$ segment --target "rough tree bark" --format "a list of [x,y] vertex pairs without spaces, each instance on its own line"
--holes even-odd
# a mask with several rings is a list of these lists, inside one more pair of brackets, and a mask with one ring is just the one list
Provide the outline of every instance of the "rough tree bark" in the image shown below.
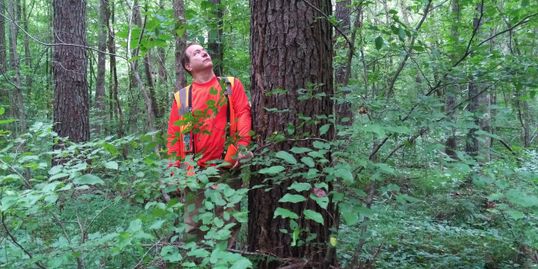
[[16,122],[13,126],[14,133],[17,134],[24,132],[26,129],[26,118],[23,95],[21,85],[19,55],[17,50],[17,46],[19,13],[17,0],[8,1],[8,17],[11,19],[9,25],[9,33],[8,37],[10,46],[9,48],[10,68],[14,73],[12,81],[13,89],[9,92],[11,108],[10,109],[12,117],[18,121],[18,125]]
[[101,52],[98,52],[97,67],[96,90],[95,97],[96,109],[97,107],[98,122],[96,126],[96,131],[98,134],[101,133],[102,127],[104,122],[104,118],[106,114],[105,97],[105,85],[106,59],[106,55],[104,52],[106,51],[108,30],[107,23],[107,16],[108,0],[100,0],[99,9],[99,22],[98,45],[98,50]]
[[[256,135],[256,143],[261,146],[266,145],[273,150],[286,150],[295,145],[311,147],[312,141],[308,139],[296,142],[288,140],[272,145],[267,145],[268,139],[276,133],[285,133],[288,125],[295,126],[295,133],[304,136],[332,139],[333,131],[320,136],[319,127],[327,122],[313,123],[306,123],[302,116],[315,118],[320,115],[330,115],[332,111],[333,80],[332,55],[332,29],[325,15],[331,16],[331,0],[306,1],[288,0],[251,0],[251,38],[253,125]],[[270,191],[259,189],[252,190],[249,194],[249,207],[248,246],[249,250],[273,254],[287,261],[303,268],[328,268],[335,263],[334,249],[329,247],[330,229],[335,223],[338,217],[332,204],[326,210],[322,210],[310,201],[306,204],[300,203],[290,205],[277,202],[287,192],[287,188],[292,182],[288,180],[278,184],[269,185]],[[292,247],[290,233],[282,233],[280,229],[290,230],[289,222],[280,218],[273,218],[274,212],[277,206],[285,207],[299,214],[307,207],[323,214],[324,226],[304,219],[297,220],[301,228],[317,235],[314,240],[305,245]],[[278,261],[259,264],[257,268],[274,268],[278,266]],[[312,94],[323,94],[319,98],[302,99],[308,90],[313,90]],[[251,185],[265,184],[264,178],[252,178]],[[267,108],[288,109],[287,113],[270,112]],[[285,89],[285,93],[271,94],[275,89]]]
[[[335,69],[335,78],[337,86],[337,96],[344,99],[343,101],[336,104],[336,114],[338,118],[338,122],[349,126],[352,122],[352,118],[351,103],[344,98],[346,93],[342,91],[342,86],[347,85],[349,81],[351,69],[351,63],[354,53],[348,53],[354,50],[354,39],[350,40],[352,44],[334,42],[337,50],[339,46],[342,51],[348,45],[348,49],[347,58],[340,62]],[[336,17],[339,22],[339,28],[344,35],[348,35],[350,32],[350,10],[351,0],[336,1]],[[340,122],[344,118],[348,118],[348,122]],[[335,37],[335,42],[337,38],[340,34],[336,34]],[[356,19],[356,20],[360,20],[360,13]]]
[[[55,86],[54,111],[54,130],[60,137],[67,137],[74,142],[80,142],[89,140],[90,135],[89,130],[89,104],[87,80],[86,74],[87,64],[87,56],[84,48],[73,46],[54,46],[53,51],[53,73]],[[58,0],[53,0],[53,35],[55,43],[65,43],[86,46],[86,1]]]

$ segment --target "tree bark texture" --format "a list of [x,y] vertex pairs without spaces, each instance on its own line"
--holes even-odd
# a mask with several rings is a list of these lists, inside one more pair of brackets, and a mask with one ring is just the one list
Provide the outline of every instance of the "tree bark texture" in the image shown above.
[[98,43],[98,47],[97,72],[96,85],[95,102],[97,110],[98,119],[98,123],[96,127],[96,132],[100,134],[104,120],[104,116],[106,115],[105,96],[106,55],[108,30],[107,23],[108,23],[107,18],[108,0],[100,0],[99,9],[99,24]]
[[[87,80],[86,74],[87,66],[87,56],[84,48],[72,46],[55,46],[53,53],[53,70],[55,87],[54,110],[54,130],[60,137],[69,137],[70,141],[79,142],[89,140],[89,104]],[[53,34],[55,43],[65,43],[86,46],[86,1],[80,0],[53,0],[53,7],[54,12],[53,19]]]
[[[6,50],[5,29],[5,20],[3,16],[0,16],[0,71],[3,75],[5,73],[7,68],[6,55]],[[0,14],[5,16],[5,12],[4,11],[5,9],[4,0],[0,0]]]
[[[351,44],[345,43],[335,45],[340,46],[342,51],[347,46],[346,58],[336,67],[335,73],[335,77],[337,85],[337,95],[344,100],[336,104],[336,114],[338,122],[345,125],[351,126],[353,117],[351,102],[346,97],[347,92],[342,91],[342,87],[348,84],[350,79],[352,60],[355,53],[355,42],[356,34],[362,23],[362,8],[356,8],[357,14],[351,31],[351,0],[344,0],[336,2],[336,19],[340,22],[339,27],[343,34],[347,35],[351,34],[350,40]],[[343,118],[347,118],[348,122],[341,122]]]
[[222,37],[223,39],[223,9],[221,4],[221,0],[210,0],[211,3],[213,3],[212,10],[212,18],[214,18],[210,24],[210,29],[208,33],[208,49],[214,64],[213,68],[215,72],[218,76],[224,76],[223,71],[223,50],[222,46],[223,42]]
[[[261,146],[265,145],[270,137],[276,133],[285,134],[288,126],[295,126],[295,134],[305,134],[311,137],[321,137],[325,139],[333,139],[333,128],[324,135],[320,136],[319,127],[327,122],[323,120],[317,123],[305,122],[304,117],[313,117],[332,114],[333,104],[331,98],[333,93],[332,66],[332,28],[321,12],[327,15],[331,15],[331,0],[303,1],[291,0],[251,0],[251,50],[252,70],[251,74],[253,114],[253,127],[256,134],[256,143]],[[332,204],[326,210],[322,210],[313,203],[282,204],[277,201],[288,192],[287,188],[292,182],[288,180],[281,183],[270,185],[271,190],[266,192],[263,188],[252,190],[249,194],[249,211],[248,246],[251,251],[258,251],[275,255],[282,258],[304,258],[308,262],[304,268],[327,268],[335,263],[334,250],[327,245],[330,235],[330,229],[338,217]],[[300,214],[307,208],[320,212],[324,218],[324,226],[302,219],[298,221],[300,227],[317,235],[313,241],[303,246],[291,247],[290,233],[284,234],[279,229],[289,230],[289,222],[280,218],[273,218],[274,212],[277,206],[285,207]],[[272,150],[286,150],[295,145],[310,146],[312,141],[308,140],[295,143],[289,140],[270,146]],[[276,268],[278,264],[267,263],[258,265],[258,268]],[[264,184],[264,178],[253,178],[250,185]],[[310,94],[319,96],[313,98],[301,99]],[[275,108],[286,112],[271,112],[270,108]],[[276,93],[273,91],[283,89],[285,93]]]
[[176,19],[176,26],[175,49],[175,79],[176,77],[175,86],[175,90],[178,91],[186,85],[185,72],[181,64],[181,58],[186,45],[186,22],[184,14],[184,0],[174,0],[173,6],[174,10],[174,14]]
[[[26,70],[32,70],[32,57],[30,47],[30,39],[29,35],[25,34],[23,35],[24,39],[23,41],[24,49],[24,62]],[[32,15],[28,13],[26,0],[23,0],[22,7],[23,29],[27,32],[29,32],[29,21]],[[30,72],[26,72],[25,77],[26,83],[27,95],[30,95],[33,85],[33,74]]]
[[[459,37],[459,26],[461,14],[459,0],[451,0],[451,15],[454,19],[451,25],[451,41],[456,47]],[[445,111],[449,113],[449,121],[455,122],[454,113],[450,113],[452,112],[456,104],[456,94],[459,90],[456,82],[454,81],[454,86],[447,86],[445,93]],[[456,131],[454,127],[451,127],[447,133],[448,137],[445,143],[445,153],[452,158],[456,159],[457,142]],[[457,53],[455,52],[450,53],[451,64],[457,62]]]
[[109,117],[111,120],[117,117],[118,125],[116,129],[116,132],[119,137],[123,137],[124,133],[123,117],[123,113],[119,99],[119,85],[117,73],[116,58],[115,36],[114,25],[115,21],[114,0],[108,0],[108,4],[106,7],[105,14],[108,27],[108,36],[107,47],[110,54],[109,71],[110,78],[109,101]]
[[19,122],[14,124],[14,130],[15,134],[21,133],[26,130],[26,116],[24,106],[23,94],[21,86],[21,81],[19,55],[17,49],[18,27],[19,15],[18,0],[13,0],[8,2],[8,15],[11,19],[10,25],[9,38],[10,48],[9,46],[10,63],[10,67],[14,74],[12,81],[13,89],[9,91],[11,108],[10,108],[12,117]]

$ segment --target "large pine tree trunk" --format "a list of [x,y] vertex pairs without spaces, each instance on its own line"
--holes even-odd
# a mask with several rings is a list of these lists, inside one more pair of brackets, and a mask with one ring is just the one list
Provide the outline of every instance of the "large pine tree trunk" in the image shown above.
[[184,4],[183,0],[174,0],[173,6],[174,10],[174,14],[177,21],[177,29],[181,31],[175,31],[176,35],[175,40],[175,79],[176,77],[175,86],[175,91],[180,90],[186,83],[185,72],[181,64],[181,57],[185,48],[186,44],[186,21],[184,15]]
[[[89,106],[88,89],[86,73],[87,65],[87,56],[84,48],[73,46],[55,46],[53,54],[53,70],[55,87],[54,110],[54,130],[60,137],[69,137],[70,141],[79,142],[89,140],[90,135],[89,130]],[[53,19],[53,34],[55,43],[61,43],[74,44],[82,46],[86,46],[86,1],[60,0],[53,0],[53,7],[54,12]]]
[[[252,66],[251,80],[252,84],[253,124],[258,145],[262,146],[268,143],[268,138],[277,133],[285,134],[289,125],[296,127],[294,132],[300,136],[320,137],[319,127],[327,122],[313,123],[305,123],[304,117],[315,117],[331,114],[333,105],[331,99],[333,91],[332,66],[332,29],[327,20],[319,11],[331,16],[331,0],[304,1],[290,0],[251,0],[251,34]],[[285,204],[287,208],[299,214],[307,207],[323,214],[324,226],[303,219],[298,222],[302,228],[316,234],[316,238],[307,245],[292,247],[290,234],[281,233],[280,229],[290,230],[289,222],[280,218],[273,218],[274,212],[277,206],[285,206],[278,201],[287,191],[287,187],[293,182],[289,180],[278,184],[268,183],[271,190],[256,189],[249,192],[249,213],[248,246],[251,251],[259,251],[276,255],[282,258],[299,258],[295,262],[304,258],[308,261],[306,268],[326,268],[335,263],[334,251],[328,245],[330,230],[338,217],[332,205],[326,210],[322,210],[310,202],[306,205],[301,203],[291,205]],[[296,145],[303,146],[311,146],[312,140],[296,142],[290,140],[270,146],[273,151],[286,150]],[[313,94],[323,95],[319,98],[301,99],[307,94],[304,89],[313,89]],[[250,185],[267,184],[263,178],[253,178]],[[260,264],[258,268],[274,268],[279,265],[273,263]],[[269,108],[288,109],[287,113],[270,112]],[[284,94],[269,94],[275,89],[286,89]],[[333,134],[332,130],[321,137],[332,140]]]
[[213,18],[210,29],[208,32],[208,49],[214,64],[214,70],[216,74],[220,76],[224,76],[223,71],[223,50],[222,46],[223,28],[223,9],[221,5],[221,0],[210,0],[211,3],[213,3],[212,11],[212,18]]

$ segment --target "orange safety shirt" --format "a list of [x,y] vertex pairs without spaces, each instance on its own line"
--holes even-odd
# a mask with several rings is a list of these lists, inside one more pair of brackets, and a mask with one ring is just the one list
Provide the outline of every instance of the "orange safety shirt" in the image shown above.
[[[198,161],[198,166],[205,167],[207,162],[222,159],[226,138],[229,134],[226,127],[227,121],[227,103],[220,82],[216,76],[206,83],[199,83],[193,82],[192,87],[192,113],[195,119],[194,124],[195,131],[191,132],[196,154],[201,154],[201,158]],[[246,146],[250,143],[251,119],[250,105],[242,84],[239,79],[234,78],[232,90],[232,95],[229,97],[234,110],[235,118],[237,122],[237,140],[232,142],[236,147],[241,146]],[[168,141],[167,146],[169,155],[176,156],[179,161],[182,161],[186,155],[182,131],[185,126],[181,126],[183,118],[178,112],[178,105],[175,98],[171,110],[168,125]]]

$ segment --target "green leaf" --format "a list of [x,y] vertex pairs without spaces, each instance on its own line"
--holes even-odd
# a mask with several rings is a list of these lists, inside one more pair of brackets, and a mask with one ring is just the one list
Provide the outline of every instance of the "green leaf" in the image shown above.
[[304,196],[296,194],[285,194],[280,200],[279,198],[279,202],[283,203],[287,202],[291,203],[295,203],[302,202],[307,200]]
[[74,183],[78,185],[87,185],[104,184],[104,181],[102,180],[97,176],[90,174],[86,174],[82,176],[74,179],[73,182]]
[[301,162],[302,162],[311,168],[315,167],[315,164],[314,160],[310,157],[309,157],[306,156],[301,158]]
[[328,203],[329,205],[329,200],[328,196],[318,197],[316,195],[312,194],[311,193],[310,198],[315,201],[318,205],[319,206],[324,209],[327,209]]
[[302,192],[308,190],[310,190],[312,187],[310,183],[308,183],[294,182],[289,188],[288,186],[288,190],[294,190],[298,192]]
[[321,149],[330,149],[330,144],[320,141],[314,141],[312,145],[313,145],[314,148]]
[[285,219],[285,218],[298,219],[299,217],[297,214],[289,210],[284,208],[279,207],[275,210],[273,218],[281,217]]
[[538,197],[525,193],[518,189],[511,189],[513,190],[509,190],[506,194],[506,198],[512,203],[520,206],[525,208],[538,206]]
[[277,174],[285,170],[286,169],[282,166],[273,166],[271,167],[265,168],[258,171],[258,173],[263,174],[267,174],[272,175]]
[[334,175],[338,178],[340,178],[345,181],[344,182],[348,183],[348,184],[353,182],[354,180],[353,174],[352,174],[350,170],[343,168],[339,168],[335,170]]
[[105,167],[108,169],[114,170],[118,170],[119,168],[119,166],[117,162],[113,161],[108,161],[110,162],[105,163]]
[[177,262],[182,260],[182,257],[177,248],[172,246],[166,246],[162,248],[160,253],[161,257],[163,257],[164,260],[170,262]]
[[381,49],[383,47],[384,41],[382,37],[380,36],[378,36],[375,40],[375,46],[377,50]]
[[303,147],[294,147],[290,150],[293,153],[298,154],[307,153],[305,152],[310,152],[311,150],[311,149]]
[[324,223],[324,222],[323,218],[321,214],[312,210],[308,210],[308,209],[303,212],[306,219],[309,219],[314,221],[318,223],[323,225]]
[[319,135],[321,136],[325,134],[329,131],[331,124],[326,124],[322,126],[319,129]]
[[293,165],[297,164],[297,161],[294,156],[285,151],[278,151],[275,156],[278,158],[282,159],[287,162]]
[[231,269],[240,269],[253,268],[253,266],[252,262],[248,259],[244,257],[240,257],[239,260],[238,260],[235,262],[233,264],[230,268]]

